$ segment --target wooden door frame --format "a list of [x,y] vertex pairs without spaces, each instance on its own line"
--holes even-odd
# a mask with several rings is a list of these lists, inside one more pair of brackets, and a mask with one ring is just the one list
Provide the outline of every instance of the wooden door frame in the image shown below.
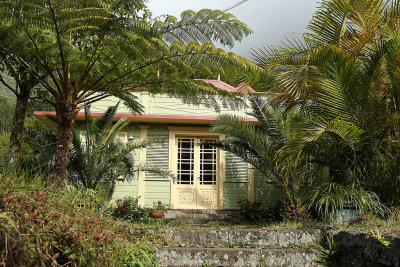
[[[220,140],[224,139],[224,136],[210,132],[208,127],[189,127],[169,126],[169,169],[176,177],[177,171],[177,149],[175,145],[176,141],[176,136],[199,137],[211,137],[216,138]],[[219,159],[217,163],[217,193],[217,209],[223,209],[223,184],[225,180],[225,160],[226,158],[225,151],[218,149]],[[171,209],[174,209],[179,200],[178,192],[176,187],[177,183],[176,179],[172,180],[171,178],[170,183],[171,188],[170,205]]]

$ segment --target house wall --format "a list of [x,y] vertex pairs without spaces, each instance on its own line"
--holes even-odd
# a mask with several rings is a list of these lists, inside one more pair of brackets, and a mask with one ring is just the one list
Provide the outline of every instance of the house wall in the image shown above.
[[[230,153],[226,153],[225,172],[225,180],[223,183],[223,209],[238,209],[238,200],[248,198],[249,185],[248,178],[248,164],[236,156]],[[152,207],[154,202],[161,201],[169,207],[171,199],[171,179],[152,173],[146,172],[144,178],[144,195],[142,204],[147,207]],[[148,147],[145,152],[146,164],[154,164],[164,169],[168,169],[169,163],[169,139],[168,141],[169,132],[168,128],[164,126],[150,126],[147,130],[147,137],[157,137],[163,139],[163,144],[158,144]],[[132,181],[119,181],[116,186],[113,199],[118,199],[128,196],[139,197],[139,179],[137,175]],[[133,136],[135,140],[140,140],[141,136],[141,129],[137,128],[127,128],[126,137]],[[138,150],[135,153],[135,162],[140,163],[140,154]]]
[[[225,172],[223,183],[222,196],[223,196],[222,205],[224,209],[239,209],[238,200],[247,199],[251,201],[258,201],[262,203],[262,206],[267,208],[277,206],[282,198],[282,193],[280,189],[272,183],[265,180],[259,173],[248,166],[244,161],[230,153],[226,153]],[[144,114],[164,115],[217,116],[223,114],[234,114],[243,117],[250,117],[245,113],[248,111],[245,107],[240,110],[233,110],[228,107],[224,107],[220,102],[220,111],[218,112],[211,108],[203,105],[197,106],[186,104],[180,99],[172,98],[166,95],[159,95],[153,96],[146,92],[136,92],[135,94],[142,105],[144,109]],[[172,181],[167,178],[147,172],[139,175],[130,181],[118,181],[113,199],[129,196],[137,197],[142,195],[139,203],[147,207],[151,207],[153,203],[160,200],[168,206],[171,204],[171,187]],[[144,163],[157,165],[167,170],[169,166],[169,131],[167,125],[151,125],[144,131],[146,136],[143,136],[143,130],[136,126],[132,126],[127,128],[127,137],[132,136],[137,140],[146,137],[159,137],[164,138],[164,145],[155,145],[135,154],[135,161]],[[92,112],[103,112],[110,106],[114,105],[119,101],[115,98],[109,98],[98,102],[92,108]],[[125,113],[130,114],[130,110],[125,106],[121,104],[118,109],[117,113]]]
[[[203,105],[197,105],[187,104],[178,98],[172,98],[167,95],[151,95],[147,92],[137,92],[133,94],[137,96],[139,103],[141,103],[144,109],[143,114],[156,115],[183,115],[197,116],[195,115],[204,116],[216,116],[226,114],[238,115],[244,118],[250,118],[250,116],[246,114],[249,110],[245,107],[241,107],[240,109],[233,109],[229,106],[224,106],[222,101],[218,100],[220,110],[216,111],[214,108]],[[104,112],[108,107],[116,104],[119,100],[114,97],[110,97],[97,102],[91,109],[92,112]],[[117,113],[122,113],[131,114],[129,108],[121,104],[118,109]]]
[[[129,181],[118,181],[116,185],[114,193],[112,197],[114,200],[117,199],[124,198],[122,197],[128,196],[137,198],[138,196],[138,184],[139,186],[138,174],[137,174]],[[127,126],[125,129],[128,131],[123,131],[120,133],[126,133],[126,137],[128,138],[132,136],[136,142],[140,140],[140,129],[137,127],[131,127]],[[134,153],[134,157],[135,165],[138,165],[140,161],[140,155],[139,151],[135,151]],[[125,142],[127,141],[129,140],[125,140]]]

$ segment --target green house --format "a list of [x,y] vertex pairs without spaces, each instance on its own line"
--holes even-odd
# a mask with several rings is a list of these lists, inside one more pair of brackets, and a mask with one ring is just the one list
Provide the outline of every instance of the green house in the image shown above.
[[[247,108],[239,110],[232,110],[222,105],[219,111],[205,106],[195,106],[183,103],[180,99],[172,98],[166,95],[150,95],[146,90],[135,92],[144,109],[143,114],[131,114],[126,106],[120,106],[116,115],[115,120],[125,116],[131,123],[119,133],[119,137],[123,142],[150,137],[161,137],[165,140],[163,144],[155,145],[135,152],[135,162],[154,164],[170,171],[175,175],[175,179],[167,178],[143,171],[139,173],[135,179],[128,181],[118,181],[113,198],[121,198],[127,196],[138,197],[142,206],[152,206],[154,202],[161,201],[172,209],[238,209],[238,200],[246,199],[252,202],[259,201],[266,207],[276,206],[281,196],[275,185],[259,176],[253,167],[232,154],[215,148],[198,144],[205,139],[220,139],[225,137],[209,132],[210,125],[220,114],[235,114],[241,116],[250,123],[257,123],[256,119],[246,114]],[[218,78],[218,80],[201,80],[224,90],[232,92],[238,92],[244,90],[251,94],[256,92],[250,87],[245,89],[243,85],[234,87],[225,83]],[[98,102],[92,106],[91,117],[100,117],[108,107],[116,104],[117,99],[109,98]],[[54,114],[54,112],[43,112],[37,111],[34,115],[44,119],[46,115]],[[84,113],[79,113],[76,120],[84,120]]]

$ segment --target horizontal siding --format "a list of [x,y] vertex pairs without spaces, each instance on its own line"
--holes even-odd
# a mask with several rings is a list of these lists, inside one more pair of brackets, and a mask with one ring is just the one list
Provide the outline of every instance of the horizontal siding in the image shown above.
[[[212,116],[216,116],[224,114],[232,114],[244,117],[250,117],[246,114],[249,110],[247,108],[243,107],[239,109],[233,109],[229,106],[224,106],[223,102],[219,100],[217,101],[219,106],[219,112],[212,107],[208,107],[204,105],[194,105],[185,103],[180,99],[171,97],[167,95],[159,95],[144,97],[141,92],[132,93],[137,97],[138,102],[147,108],[144,113],[146,114],[163,115],[171,115]],[[114,106],[118,103],[119,99],[115,97],[108,97],[108,98],[98,101],[91,107],[92,112],[105,112],[109,106]],[[117,113],[124,113],[129,114],[131,113],[130,109],[121,103],[118,108]]]
[[[134,178],[129,181],[118,181],[116,185],[114,193],[112,198],[114,199],[118,199],[123,198],[128,196],[137,198],[138,196],[138,174],[136,171]],[[131,127],[127,126],[124,130],[119,133],[126,133],[126,137],[128,138],[131,136],[136,140],[140,140],[140,129],[138,128]],[[139,158],[140,150],[136,150],[132,152],[134,156],[134,163],[137,167],[140,163],[140,156]]]
[[[96,113],[105,112],[109,106],[115,106],[121,100],[116,97],[110,97],[97,101],[91,105],[91,112]],[[131,114],[131,113],[130,109],[121,102],[118,107],[117,112],[118,113],[124,113]],[[139,103],[142,103],[142,99],[141,94],[140,92],[131,93],[136,96]]]
[[222,101],[217,101],[219,106],[219,112],[214,109],[214,107],[208,107],[204,105],[196,105],[188,104],[184,103],[181,99],[172,98],[167,95],[158,95],[154,97],[149,97],[149,103],[148,110],[150,114],[169,115],[192,115],[207,116],[217,116],[221,114],[233,114],[246,117],[247,109],[237,110],[233,110],[229,107],[223,105]]
[[239,183],[237,182],[233,183],[225,182],[224,185],[224,209],[238,209],[239,207],[238,201],[243,199],[247,199],[248,193],[248,184],[247,182]]
[[171,195],[170,181],[162,180],[158,180],[160,181],[146,181],[145,184],[145,197],[144,202],[146,207],[152,207],[154,202],[156,203],[161,200],[164,205],[169,206],[170,204],[170,193]]
[[[141,140],[141,129],[137,128],[129,127],[125,127],[128,128],[126,132],[128,139],[131,135],[132,136],[134,141],[136,142]],[[133,152],[134,156],[134,160],[135,166],[139,166],[140,164],[140,149],[139,151],[138,149]],[[137,175],[138,175],[136,172],[135,176],[137,179]]]
[[263,208],[274,208],[279,206],[284,198],[284,194],[282,190],[276,183],[272,183],[270,180],[263,176],[255,169],[254,180],[254,187],[255,201],[261,203]]
[[245,162],[240,158],[231,153],[227,152],[226,153],[226,181],[229,182],[247,182],[248,178],[248,164]]
[[126,197],[132,197],[137,198],[138,196],[138,180],[136,179],[134,179],[130,181],[118,181],[116,185],[115,190],[112,197],[113,200],[120,199]]

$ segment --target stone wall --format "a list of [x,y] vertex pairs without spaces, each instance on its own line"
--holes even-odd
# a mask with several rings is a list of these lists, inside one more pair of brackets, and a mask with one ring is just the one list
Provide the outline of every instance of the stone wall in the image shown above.
[[339,263],[345,266],[353,266],[357,267],[372,266],[389,266],[400,267],[400,237],[389,236],[385,236],[386,238],[391,244],[387,247],[374,238],[369,236],[365,233],[345,231],[334,233],[334,241],[341,246],[340,247],[338,258]]

